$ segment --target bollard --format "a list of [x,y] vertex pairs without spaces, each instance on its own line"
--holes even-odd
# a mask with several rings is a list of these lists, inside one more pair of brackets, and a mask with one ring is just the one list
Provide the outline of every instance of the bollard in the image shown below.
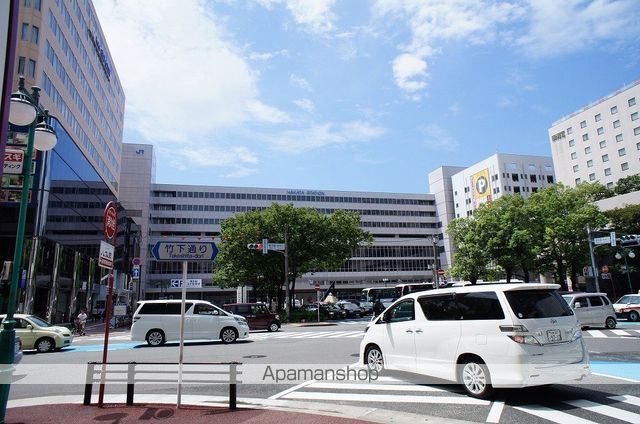
[[229,403],[229,409],[233,410],[237,409],[236,398],[237,392],[236,394],[237,386],[236,382],[237,380],[237,363],[234,362],[230,364],[230,380]]
[[91,405],[92,388],[96,362],[88,362],[87,367],[87,371],[85,383],[85,388],[83,404],[86,405]]
[[135,370],[136,362],[128,362],[127,381],[127,388],[126,401],[126,405],[130,406],[133,405],[134,395],[135,374]]

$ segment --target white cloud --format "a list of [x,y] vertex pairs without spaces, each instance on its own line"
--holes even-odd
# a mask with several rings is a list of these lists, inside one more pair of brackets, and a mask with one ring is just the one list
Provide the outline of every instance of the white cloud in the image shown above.
[[292,14],[296,23],[306,28],[313,33],[325,33],[331,31],[335,28],[334,22],[336,17],[332,10],[335,0],[286,0],[287,7]]
[[454,103],[448,107],[449,112],[453,115],[456,116],[460,114],[461,109],[458,103]]
[[425,88],[428,84],[423,80],[428,76],[427,69],[427,64],[425,61],[414,55],[404,53],[393,60],[393,71],[396,84],[402,89],[410,93],[416,92]]
[[295,74],[291,74],[289,80],[291,85],[297,87],[310,91],[311,91],[311,87],[308,81],[304,78],[300,76]]
[[[228,36],[222,20],[218,18],[204,0],[183,0],[179,2],[147,0],[126,1],[94,0],[113,60],[126,95],[127,128],[138,131],[146,141],[158,144],[169,143],[183,146],[204,145],[216,152],[221,152],[214,143],[214,134],[253,123],[279,123],[288,121],[288,114],[260,100],[257,88],[257,73],[253,71],[245,59],[242,51]],[[240,156],[232,155],[229,160],[241,160]],[[207,165],[219,166],[214,160]]]
[[203,147],[197,147],[185,146],[178,148],[170,148],[166,146],[160,149],[160,155],[166,157],[171,167],[180,170],[185,170],[191,167],[210,167],[226,169],[230,168],[231,172],[227,176],[234,176],[236,177],[250,175],[256,171],[250,165],[257,165],[259,161],[256,155],[244,146],[214,146],[206,145]]
[[329,123],[313,125],[309,128],[298,130],[288,130],[268,137],[265,141],[269,143],[274,150],[285,152],[291,154],[297,154],[331,145],[343,145],[356,142],[368,142],[383,135],[385,131],[384,129],[366,122],[358,121],[353,121],[341,124],[333,124]]
[[460,145],[458,141],[449,134],[448,131],[436,124],[431,124],[421,129],[421,131],[425,136],[425,144],[433,149],[441,151],[455,152],[460,149]]
[[295,100],[293,103],[299,107],[307,112],[312,112],[315,110],[315,106],[313,102],[309,99],[303,98],[304,99]]
[[281,50],[274,52],[265,52],[261,53],[257,52],[251,52],[249,55],[249,59],[255,61],[267,61],[277,56],[287,56],[288,54],[288,50],[286,49],[281,49]]

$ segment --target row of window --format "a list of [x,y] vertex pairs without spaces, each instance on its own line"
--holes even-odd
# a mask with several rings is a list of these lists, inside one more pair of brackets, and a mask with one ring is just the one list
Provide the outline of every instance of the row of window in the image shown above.
[[[623,141],[623,135],[618,133],[615,137],[616,142],[619,143]],[[575,145],[575,139],[569,139],[568,142],[569,147],[574,147]],[[634,135],[636,136],[640,135],[640,127],[636,127],[633,131],[634,131]],[[602,140],[599,144],[601,149],[602,148],[606,147],[606,140]],[[583,141],[587,141],[590,139],[589,138],[588,134],[584,134],[583,137]]]
[[66,103],[47,74],[43,71],[43,89],[56,105],[63,115],[71,127],[70,129],[75,132],[79,139],[111,183],[115,186],[117,186],[117,181],[113,174],[100,156],[88,135],[84,131]]
[[432,200],[393,198],[371,198],[340,196],[307,195],[277,194],[249,193],[238,193],[175,191],[170,191],[154,190],[151,197],[168,198],[204,198],[250,200],[283,201],[288,202],[294,201],[319,202],[356,203],[385,204],[420,205],[433,205],[436,203]]
[[[422,271],[426,274],[433,268],[433,259],[373,259],[369,260],[365,259],[350,259],[338,269],[330,270],[332,272],[383,272]],[[322,272],[322,270],[317,270],[314,272]]]
[[[28,59],[28,61],[26,57],[20,56],[18,59],[18,75],[27,75],[32,78],[35,78],[36,68],[36,61],[32,59]],[[27,69],[24,68],[28,62]]]
[[[29,41],[34,44],[38,44],[39,38],[39,27],[32,25],[23,22],[21,30],[21,41]],[[28,30],[31,28],[31,31]]]
[[[626,171],[630,168],[628,162],[626,162],[621,164],[621,171]],[[590,182],[596,181],[596,177],[595,173],[591,173],[587,176]],[[605,168],[604,171],[604,176],[611,176],[612,173],[611,168]],[[610,189],[614,187],[614,183],[612,182],[608,182],[605,187],[610,188]],[[581,178],[575,178],[575,181],[574,179],[576,185],[580,184],[582,182]]]
[[[633,97],[627,100],[627,102],[629,107],[632,107],[636,105],[636,101],[635,97]],[[610,115],[614,115],[618,113],[618,107],[613,105],[610,109]],[[594,115],[594,121],[596,122],[600,122],[602,118],[601,113],[597,113],[599,114]],[[586,120],[584,120],[580,122],[580,128],[584,129],[588,126]],[[567,134],[572,134],[572,127],[568,127],[566,131],[567,131]]]
[[[102,195],[106,195],[111,196],[114,194],[107,188],[98,188],[76,187],[52,187],[51,190],[52,193],[61,194],[83,194]],[[104,207],[104,204],[101,206]]]
[[[188,218],[166,217],[152,217],[150,221],[152,225],[219,225],[227,218]],[[363,222],[359,225],[362,227],[369,228],[437,228],[439,224],[435,223],[402,222]]]
[[354,258],[395,258],[399,257],[404,258],[434,258],[434,250],[429,239],[424,239],[425,243],[429,245],[417,246],[365,246],[355,249],[351,256]]
[[24,7],[29,7],[29,8],[33,6],[34,10],[36,10],[40,11],[41,9],[41,0],[23,0],[23,3]]
[[[605,163],[609,161],[609,156],[610,155],[606,154],[601,157],[603,163]],[[626,155],[626,152],[624,148],[618,151],[619,156],[621,157]],[[587,167],[591,169],[594,165],[593,160],[588,160],[587,163]],[[622,164],[621,165],[623,171],[624,171],[628,169],[628,163],[626,162]],[[573,171],[574,173],[579,172],[579,165],[577,164],[573,166]]]
[[[151,256],[148,260],[150,274],[182,274],[183,262],[177,261],[178,262],[168,261],[155,261]],[[187,263],[187,272],[190,274],[211,274],[214,272],[215,264],[213,261],[191,261]],[[153,246],[149,246],[149,250],[150,252]]]

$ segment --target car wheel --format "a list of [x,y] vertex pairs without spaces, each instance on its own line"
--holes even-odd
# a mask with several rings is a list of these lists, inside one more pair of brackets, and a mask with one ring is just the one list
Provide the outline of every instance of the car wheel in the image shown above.
[[615,328],[617,324],[616,319],[612,317],[608,317],[605,322],[605,327],[608,329],[613,329]]
[[153,329],[155,330],[151,330],[147,333],[146,340],[149,345],[154,347],[162,345],[165,343],[165,336],[163,331],[158,329]]
[[237,332],[234,328],[230,327],[226,327],[221,331],[220,336],[221,341],[226,344],[232,343],[236,341],[238,337],[238,333]]
[[631,311],[629,314],[628,319],[631,321],[635,322],[639,320],[640,318],[640,314],[636,311]]
[[459,381],[469,396],[481,399],[488,399],[493,393],[493,388],[491,385],[489,371],[486,365],[478,358],[469,358],[460,364],[459,375]]
[[270,332],[277,332],[279,329],[279,327],[277,323],[275,322],[273,322],[269,325],[268,330]]
[[54,340],[48,337],[45,337],[38,339],[35,344],[35,348],[39,353],[43,353],[47,352],[52,351],[55,349],[55,344]]
[[379,372],[384,369],[384,362],[382,353],[380,349],[376,346],[370,346],[365,353],[366,363],[369,370]]

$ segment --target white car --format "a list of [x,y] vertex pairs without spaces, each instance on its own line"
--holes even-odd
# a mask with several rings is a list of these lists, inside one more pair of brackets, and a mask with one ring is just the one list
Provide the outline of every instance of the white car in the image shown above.
[[630,294],[623,296],[613,304],[616,314],[618,318],[626,318],[630,321],[636,321],[640,320],[640,294],[636,295]]
[[586,293],[572,292],[574,293],[563,294],[562,296],[572,309],[578,320],[583,327],[592,327],[590,328],[603,327],[609,329],[614,329],[617,324],[615,310],[605,293]]
[[[245,318],[239,315],[231,314],[206,301],[196,300],[187,300],[185,306],[184,340],[220,340],[224,343],[232,343],[239,339],[249,338],[249,327]],[[154,301],[138,301],[138,307],[133,316],[133,322],[131,330],[131,341],[145,341],[151,346],[159,346],[168,341],[176,341],[180,340],[181,300],[158,300]]]
[[522,387],[549,384],[581,379],[590,373],[588,354],[583,342],[581,330],[573,312],[558,293],[558,284],[488,284],[414,293],[399,299],[369,324],[360,347],[360,358],[370,369],[378,371],[384,368],[411,372],[461,383],[469,395],[478,398],[490,398],[494,387]]

